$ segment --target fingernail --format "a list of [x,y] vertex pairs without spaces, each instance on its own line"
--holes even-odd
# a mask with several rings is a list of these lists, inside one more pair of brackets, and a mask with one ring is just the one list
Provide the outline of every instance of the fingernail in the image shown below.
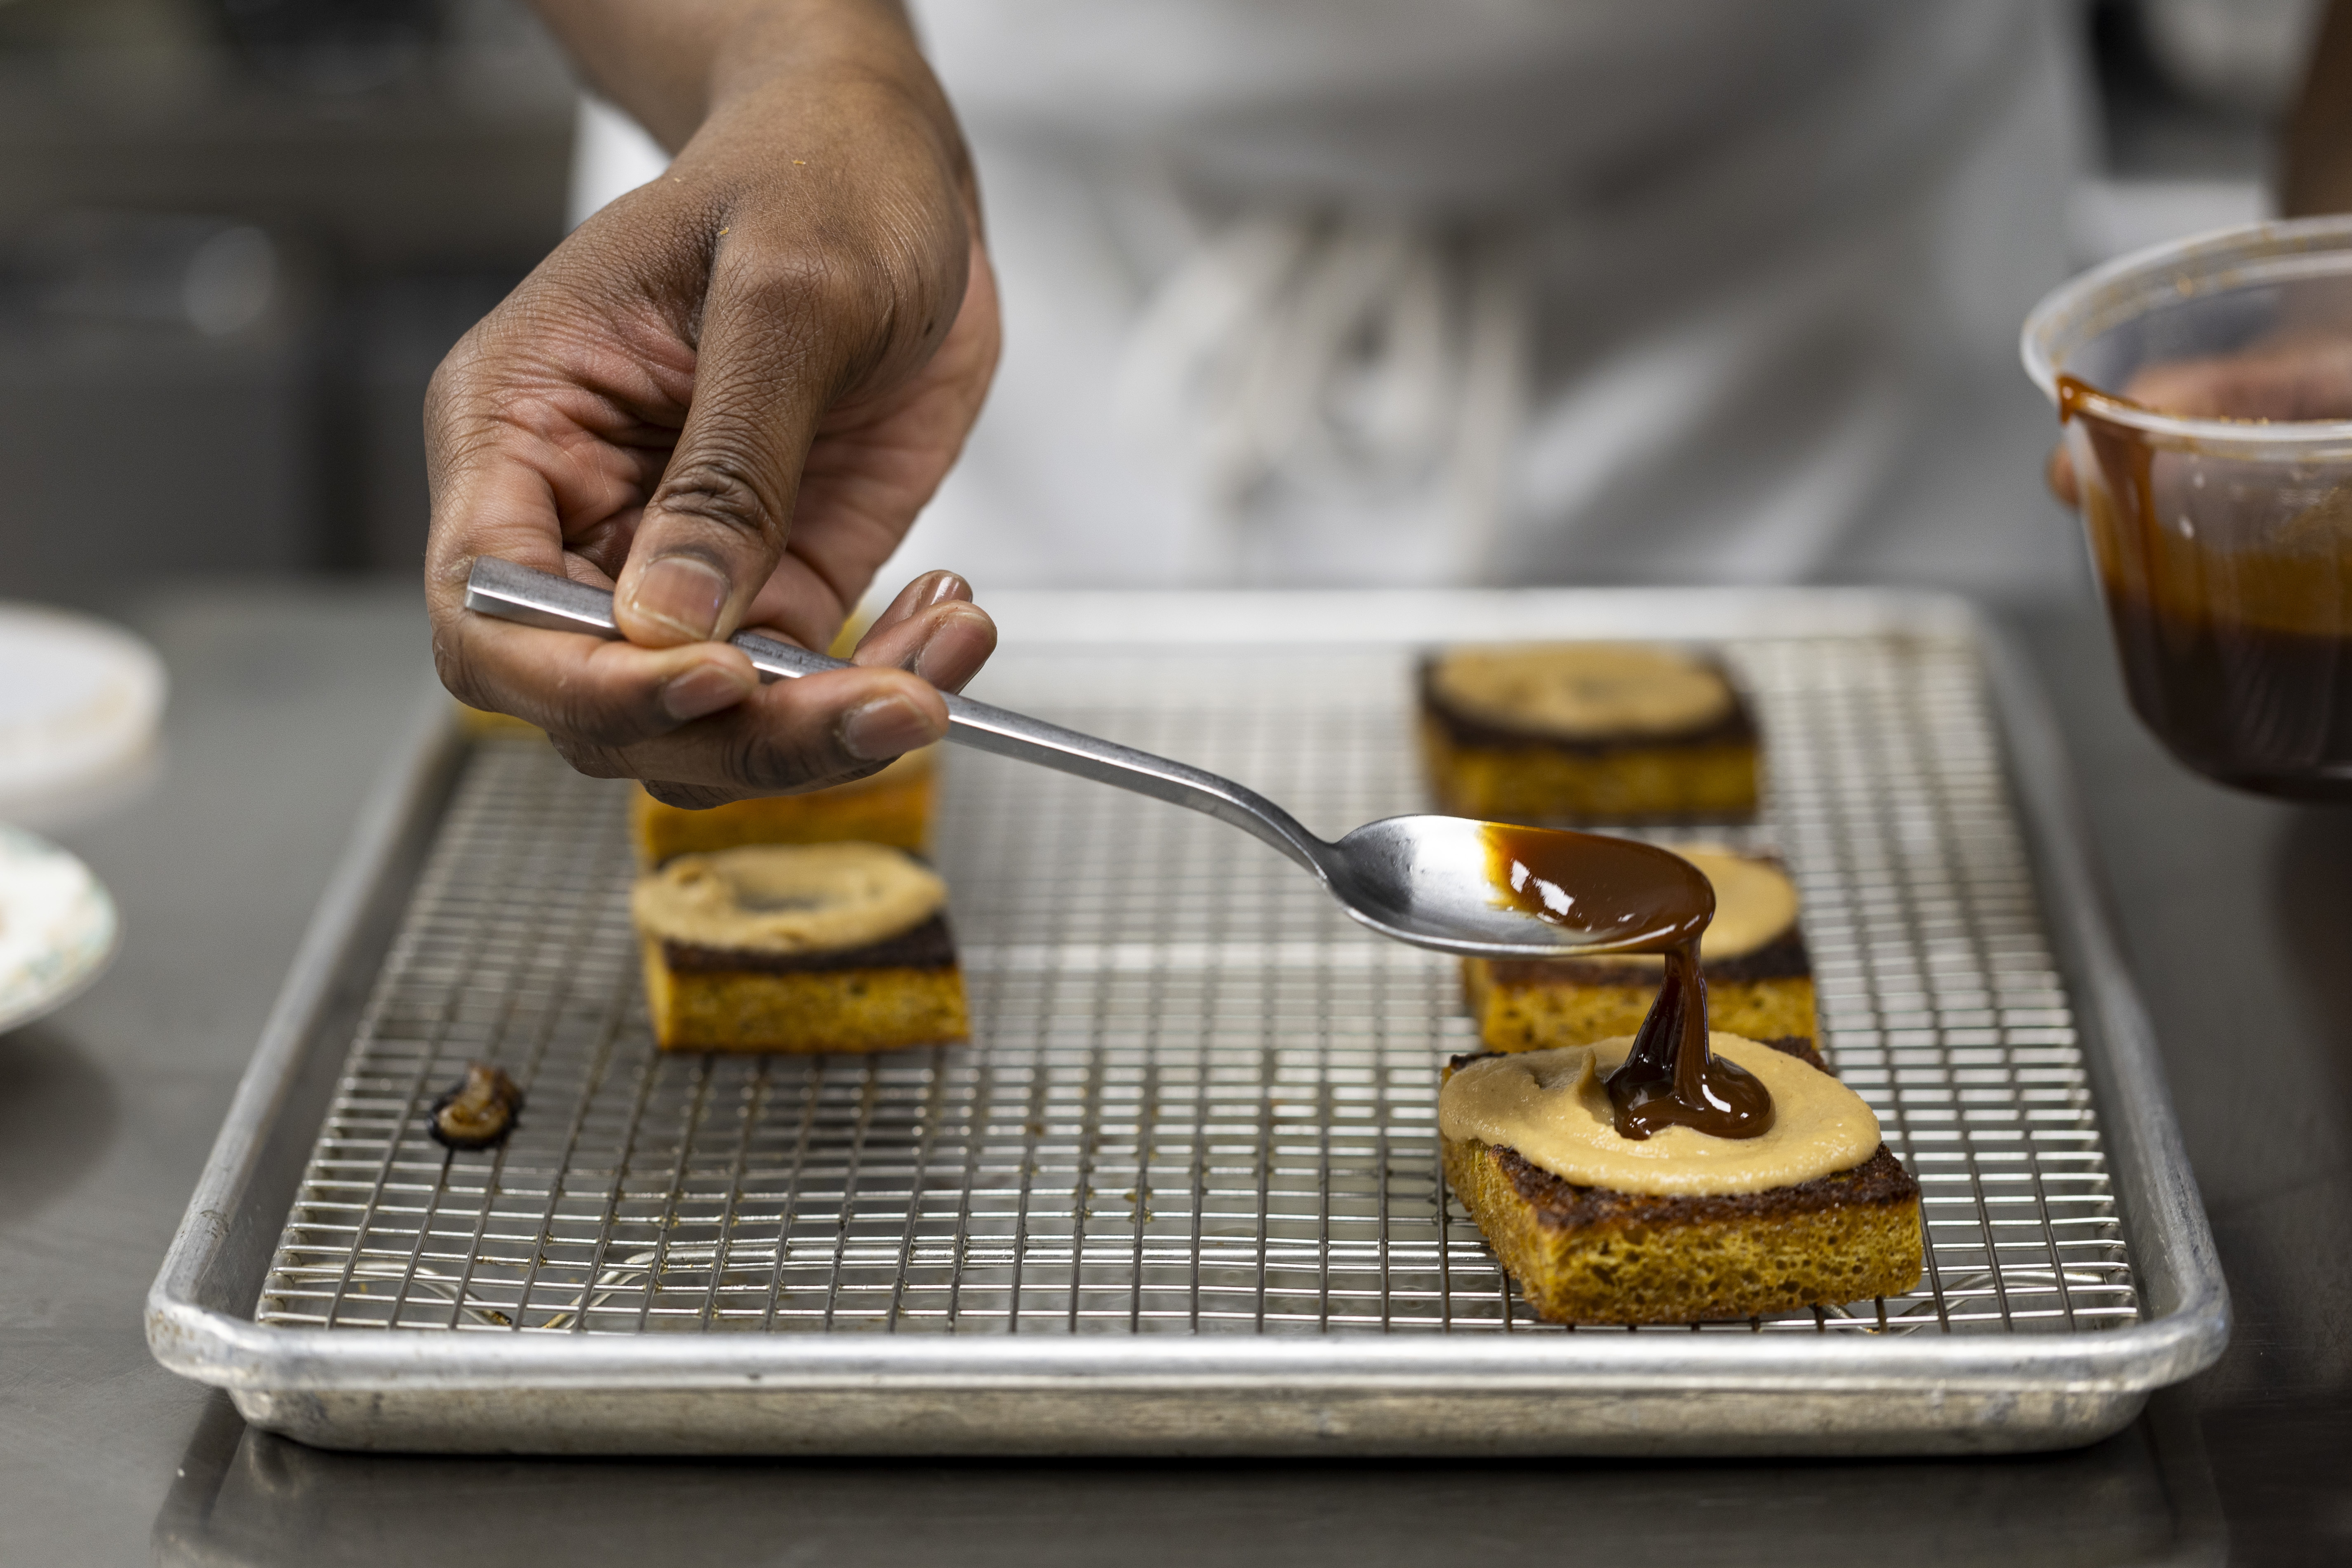
[[711,639],[732,587],[725,576],[708,563],[693,556],[667,556],[649,563],[638,576],[629,605],[635,613],[672,629],[693,641]]
[[659,703],[670,719],[682,723],[713,713],[740,701],[748,692],[744,683],[732,672],[716,664],[702,664],[671,679],[660,689]]
[[850,755],[861,761],[880,761],[928,744],[939,738],[929,718],[906,698],[892,695],[868,703],[845,715],[838,729],[841,744]]
[[971,596],[969,584],[957,574],[943,571],[936,574],[936,580],[929,585],[920,607],[929,608],[951,599],[967,600]]
[[943,650],[952,630],[962,625],[968,625],[979,618],[977,610],[942,615],[929,637],[903,667],[936,685],[940,683],[946,670],[947,656]]

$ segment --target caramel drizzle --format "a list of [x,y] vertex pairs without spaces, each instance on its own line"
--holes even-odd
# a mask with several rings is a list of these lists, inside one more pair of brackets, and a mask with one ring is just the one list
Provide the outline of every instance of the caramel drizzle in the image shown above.
[[1496,901],[1552,924],[1609,935],[1583,922],[1575,890],[1601,908],[1633,912],[1635,926],[1651,939],[1620,951],[1664,953],[1663,983],[1628,1057],[1606,1081],[1617,1131],[1628,1140],[1643,1141],[1667,1126],[1682,1125],[1715,1137],[1746,1139],[1769,1131],[1775,1117],[1769,1091],[1759,1079],[1710,1049],[1706,986],[1697,963],[1700,938],[1713,913],[1713,895],[1703,877],[1695,879],[1704,903],[1689,897],[1693,877],[1675,872],[1670,857],[1648,846],[1597,836],[1489,824],[1483,828]]

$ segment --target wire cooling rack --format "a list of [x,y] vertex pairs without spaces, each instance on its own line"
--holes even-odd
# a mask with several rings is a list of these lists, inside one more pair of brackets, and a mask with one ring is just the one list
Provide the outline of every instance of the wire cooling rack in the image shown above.
[[[628,910],[627,785],[578,777],[535,739],[476,742],[357,1033],[254,1315],[264,1325],[561,1335],[728,1331],[1064,1334],[1570,1331],[1535,1322],[1443,1184],[1433,1121],[1439,1065],[1475,1045],[1453,961],[1386,942],[1349,923],[1307,877],[1253,838],[1181,810],[972,752],[949,759],[937,856],[949,879],[975,1028],[969,1047],[815,1058],[662,1055],[649,1037]],[[1970,643],[1933,637],[1824,637],[1725,645],[1763,716],[1771,775],[1765,822],[1733,837],[1781,853],[1801,885],[1829,1058],[1923,1186],[1927,1276],[1908,1296],[1703,1328],[1717,1332],[2071,1333],[2134,1321],[2138,1307],[2064,984],[2045,942]],[[985,680],[989,699],[1238,777],[1326,833],[1426,805],[1412,731],[1410,655],[1394,649],[1001,656]],[[473,1058],[499,1062],[529,1090],[524,1116],[502,1149],[452,1154],[425,1134],[429,1103]]]

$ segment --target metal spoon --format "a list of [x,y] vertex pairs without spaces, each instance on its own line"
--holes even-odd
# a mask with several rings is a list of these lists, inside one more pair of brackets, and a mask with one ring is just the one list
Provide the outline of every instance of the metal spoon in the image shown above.
[[[962,697],[946,694],[952,742],[1124,788],[1209,815],[1257,837],[1316,876],[1355,920],[1388,936],[1444,952],[1503,958],[1550,957],[1662,948],[1696,936],[1713,912],[1713,892],[1703,875],[1676,855],[1636,841],[1559,830],[1504,829],[1467,818],[1431,815],[1391,817],[1359,827],[1334,843],[1317,838],[1277,805],[1240,784],[1202,770]],[[480,557],[470,570],[467,608],[528,626],[617,638],[609,592],[500,560]],[[846,668],[845,662],[746,631],[730,639],[765,677],[793,678]]]

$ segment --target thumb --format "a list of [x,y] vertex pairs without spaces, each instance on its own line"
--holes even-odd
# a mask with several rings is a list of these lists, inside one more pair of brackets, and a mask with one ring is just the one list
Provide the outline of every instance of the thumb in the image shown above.
[[751,266],[724,240],[711,266],[687,417],[662,479],[647,503],[615,585],[615,621],[631,642],[655,647],[730,637],[783,554],[803,464],[819,419],[842,374],[824,348],[840,335],[809,289],[747,277]]

